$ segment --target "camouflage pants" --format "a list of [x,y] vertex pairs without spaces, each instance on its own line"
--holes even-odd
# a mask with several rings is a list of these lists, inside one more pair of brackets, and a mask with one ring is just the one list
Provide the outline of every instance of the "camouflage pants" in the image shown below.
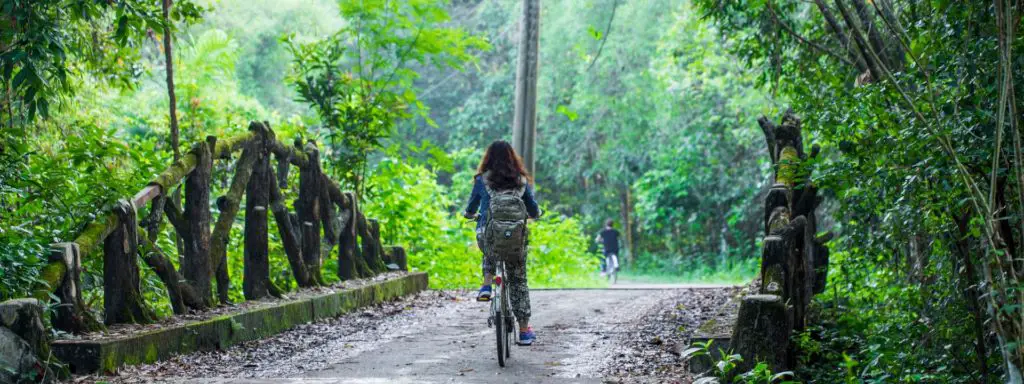
[[[505,272],[504,276],[505,282],[508,288],[508,293],[512,310],[515,316],[520,322],[521,326],[526,325],[531,315],[531,308],[527,280],[526,261],[525,257],[519,260],[507,260],[505,263]],[[482,252],[482,268],[484,274],[495,274],[496,268],[496,263],[492,258],[488,257],[489,253],[481,232],[477,232],[477,237],[478,245]]]

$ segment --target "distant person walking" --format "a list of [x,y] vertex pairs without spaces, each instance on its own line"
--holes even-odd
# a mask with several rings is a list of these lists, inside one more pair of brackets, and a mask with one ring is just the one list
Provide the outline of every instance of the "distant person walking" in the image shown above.
[[620,249],[620,245],[621,239],[619,231],[614,228],[614,221],[608,218],[605,222],[605,226],[596,237],[595,242],[602,245],[604,258],[602,261],[602,276],[609,273],[617,271],[619,266],[617,259]]
[[537,338],[529,323],[531,312],[526,271],[526,246],[528,231],[523,232],[522,242],[516,241],[516,247],[493,248],[487,239],[488,228],[502,224],[488,222],[488,215],[491,214],[493,200],[496,215],[525,208],[526,214],[531,219],[537,219],[541,213],[534,197],[531,179],[520,158],[508,142],[501,140],[492,143],[488,148],[478,168],[468,206],[464,214],[468,218],[477,218],[477,240],[482,253],[483,284],[478,293],[478,301],[489,301],[492,294],[492,281],[496,272],[495,256],[502,256],[501,260],[505,260],[505,276],[511,307],[520,327],[519,337],[521,345],[530,345]]

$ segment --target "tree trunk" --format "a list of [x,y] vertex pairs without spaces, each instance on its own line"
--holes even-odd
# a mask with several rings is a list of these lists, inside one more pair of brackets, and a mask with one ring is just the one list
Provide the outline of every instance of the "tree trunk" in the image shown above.
[[[750,368],[752,363],[759,360],[767,360],[772,370],[790,369],[795,361],[795,350],[789,347],[788,338],[792,330],[802,330],[805,324],[807,308],[814,292],[824,289],[824,274],[819,268],[827,268],[828,250],[821,244],[828,239],[818,239],[815,210],[820,202],[816,189],[811,183],[802,141],[800,121],[791,111],[786,111],[778,125],[763,116],[758,121],[764,133],[774,171],[774,182],[764,201],[764,238],[762,254],[760,295],[744,297],[734,331],[732,347],[746,360],[737,371],[742,372]],[[816,157],[821,147],[812,146],[810,157]]]
[[176,110],[176,99],[174,81],[173,62],[171,26],[172,21],[169,16],[171,6],[173,0],[162,0],[162,6],[164,26],[164,37],[163,41],[165,57],[166,78],[166,82],[169,101],[169,116],[171,145],[173,152],[173,157],[176,162],[181,158],[179,146],[179,128]]
[[196,166],[186,179],[185,184],[185,205],[182,222],[187,232],[181,234],[184,242],[184,253],[181,262],[182,273],[199,298],[203,301],[205,307],[212,306],[210,246],[210,223],[211,215],[209,207],[212,168],[211,143],[200,143],[196,155]]
[[887,49],[878,28],[875,24],[873,14],[868,8],[866,4],[863,0],[852,0],[852,2],[870,42],[874,50],[884,65],[894,70],[898,70],[901,66],[890,54],[890,50]]
[[521,26],[516,79],[513,127],[513,145],[516,151],[522,158],[528,172],[533,174],[535,170],[534,148],[536,133],[536,109],[537,95],[536,86],[538,77],[540,20],[540,0],[523,0],[523,15]]
[[788,254],[788,244],[781,236],[766,236],[763,241],[762,261],[760,269],[761,271],[760,277],[761,281],[760,293],[784,296],[784,289],[787,278],[787,266],[786,262]]
[[621,205],[623,232],[624,235],[625,249],[628,250],[628,255],[625,259],[625,265],[633,265],[635,258],[632,219],[632,214],[631,210],[632,206],[631,188],[626,184],[621,195]]
[[869,70],[863,59],[853,48],[848,37],[830,9],[825,5],[823,0],[814,0],[814,2],[823,16],[836,37],[841,46],[844,47],[845,52],[850,59],[855,63],[859,72],[863,72]]
[[127,200],[121,200],[114,209],[120,220],[119,227],[104,240],[104,320],[106,324],[127,323],[143,324],[152,322],[155,318],[152,312],[146,306],[141,293],[139,268],[137,263],[138,245],[138,238],[135,208]]
[[958,233],[953,234],[955,248],[958,254],[960,263],[953,263],[955,272],[961,277],[955,280],[961,289],[966,306],[972,317],[975,340],[975,351],[979,372],[981,376],[980,382],[987,382],[989,374],[988,369],[988,353],[986,344],[987,330],[984,324],[985,318],[980,303],[984,302],[977,288],[981,283],[970,256],[972,251],[969,223],[970,215],[963,215],[953,219],[958,229]]
[[866,37],[862,34],[861,30],[856,20],[848,9],[843,3],[843,0],[836,0],[836,4],[841,16],[846,24],[851,35],[854,39],[855,44],[866,64],[873,79],[877,81],[885,78],[881,68],[885,65],[875,60],[876,56],[871,55],[874,52]]

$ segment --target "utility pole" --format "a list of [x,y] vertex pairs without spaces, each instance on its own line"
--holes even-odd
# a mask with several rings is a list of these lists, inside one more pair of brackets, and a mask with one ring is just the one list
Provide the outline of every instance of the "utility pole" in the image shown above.
[[532,175],[535,171],[536,106],[537,102],[537,93],[536,88],[538,76],[540,12],[540,0],[523,0],[523,14],[521,25],[515,93],[515,107],[513,123],[513,146],[516,151],[523,159],[524,165]]

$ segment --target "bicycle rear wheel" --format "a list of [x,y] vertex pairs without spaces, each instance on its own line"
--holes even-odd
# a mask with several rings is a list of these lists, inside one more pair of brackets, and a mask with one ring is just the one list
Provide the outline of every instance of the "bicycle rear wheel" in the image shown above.
[[515,323],[508,296],[504,284],[501,289],[502,295],[503,321],[505,325],[505,354],[506,358],[510,357],[511,346],[512,342],[512,336],[515,331]]
[[512,340],[511,340],[514,329],[513,327],[507,326],[507,330],[505,334],[505,352],[506,358],[510,358],[510,355]]
[[505,329],[505,322],[503,319],[504,314],[499,310],[495,314],[496,319],[495,323],[497,355],[498,359],[498,363],[500,367],[505,367],[506,351],[507,345],[507,333]]
[[504,282],[502,277],[504,272],[503,265],[499,263],[497,267],[497,288],[494,292],[495,296],[492,299],[492,308],[493,318],[495,325],[496,345],[499,367],[505,367],[508,340],[507,335],[507,326],[505,318],[508,315],[507,298],[505,294]]

